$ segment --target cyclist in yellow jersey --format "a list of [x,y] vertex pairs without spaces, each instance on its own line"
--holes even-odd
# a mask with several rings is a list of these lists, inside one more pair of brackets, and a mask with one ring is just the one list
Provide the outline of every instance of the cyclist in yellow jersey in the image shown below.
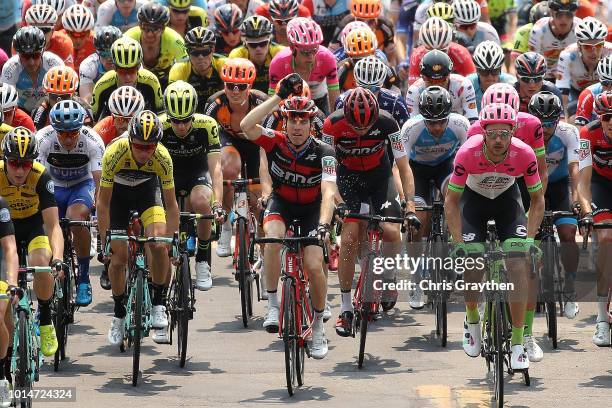
[[243,45],[231,51],[228,58],[242,58],[249,59],[256,66],[256,76],[253,88],[261,91],[267,94],[269,82],[269,68],[272,58],[285,47],[271,41],[273,29],[271,22],[266,17],[255,15],[244,20],[240,27],[241,37]]
[[[4,197],[7,201],[16,232],[17,254],[26,251],[28,266],[50,266],[61,271],[64,246],[63,236],[59,223],[58,209],[54,194],[54,184],[49,174],[41,163],[35,161],[38,155],[38,145],[35,138],[27,128],[17,127],[6,135],[2,143],[4,158],[0,163],[0,196]],[[53,294],[54,280],[50,273],[36,273],[34,277],[34,291],[38,300],[41,350],[45,356],[55,355],[58,345],[51,315],[51,301]]]
[[203,8],[192,5],[192,0],[168,0],[168,5],[170,13],[170,17],[168,26],[174,30],[184,38],[186,33],[193,28],[198,27],[209,27],[208,13]]
[[187,60],[188,57],[183,39],[178,33],[171,28],[167,27],[170,17],[168,9],[160,4],[150,2],[143,5],[138,11],[138,17],[139,25],[128,30],[124,35],[134,39],[140,42],[143,50],[143,63],[144,67],[151,70],[158,78],[163,90],[168,82],[168,74],[171,68],[175,63]]
[[[125,230],[128,226],[131,211],[138,211],[146,236],[171,236],[178,230],[179,212],[175,194],[172,159],[167,149],[159,143],[162,137],[162,126],[157,115],[145,109],[131,119],[127,133],[108,146],[102,160],[102,174],[97,201],[98,227],[101,237],[105,237],[109,229]],[[127,264],[127,246],[125,242],[113,241],[111,245],[112,254],[110,258],[109,273],[115,305],[112,323],[108,335],[110,345],[118,345],[122,343],[125,328],[124,321],[126,313],[125,304],[125,268]],[[152,298],[152,328],[157,329],[164,329],[169,325],[162,297],[165,289],[169,271],[168,247],[164,244],[148,243],[151,256]]]

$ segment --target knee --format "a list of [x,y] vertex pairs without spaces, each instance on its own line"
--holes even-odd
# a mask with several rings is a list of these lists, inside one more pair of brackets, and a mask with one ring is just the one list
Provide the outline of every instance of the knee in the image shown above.
[[567,226],[569,227],[558,228],[558,230],[559,238],[561,242],[570,243],[575,242],[576,232],[576,228],[572,226]]
[[231,154],[224,160],[222,167],[222,171],[224,179],[235,179],[239,177],[240,171],[240,158],[235,155]]
[[341,249],[345,247],[349,248],[353,248],[358,245],[359,239],[359,232],[357,223],[348,223],[343,226],[343,230],[341,236],[341,240],[342,244]]
[[393,225],[387,225],[383,226],[383,237],[386,242],[398,242],[401,240],[400,227],[397,223]]
[[165,254],[167,257],[167,248],[166,244],[160,243],[150,243],[149,246],[151,253],[157,256],[163,257]]
[[311,279],[319,277],[323,275],[322,264],[323,261],[322,256],[310,256],[306,259],[304,259],[304,269],[307,271],[308,275]]

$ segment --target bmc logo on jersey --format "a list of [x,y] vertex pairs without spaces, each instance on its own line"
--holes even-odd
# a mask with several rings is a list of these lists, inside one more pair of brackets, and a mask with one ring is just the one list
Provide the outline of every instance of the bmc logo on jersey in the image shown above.
[[312,185],[317,183],[321,181],[321,173],[319,173],[309,177],[304,176],[304,175],[285,170],[280,167],[273,162],[271,163],[270,169],[273,175],[281,179],[286,182],[294,184]]

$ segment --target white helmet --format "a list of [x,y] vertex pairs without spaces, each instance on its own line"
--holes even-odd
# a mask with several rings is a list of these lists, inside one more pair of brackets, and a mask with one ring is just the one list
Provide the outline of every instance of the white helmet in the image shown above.
[[36,3],[39,4],[45,4],[49,5],[57,12],[58,16],[62,14],[65,11],[66,7],[66,0],[37,0]]
[[66,9],[62,17],[62,24],[65,30],[78,33],[90,31],[94,28],[94,17],[90,10],[81,4],[75,4]]
[[471,24],[480,21],[481,15],[481,10],[480,6],[476,1],[472,0],[457,0],[453,2],[454,14],[454,23],[459,24]]
[[112,114],[117,116],[130,117],[135,115],[143,110],[145,104],[143,95],[135,88],[130,86],[121,86],[110,94],[108,106],[111,113]]
[[584,41],[595,40],[599,40],[604,41],[608,33],[606,25],[597,19],[592,17],[586,17],[580,22],[576,25],[575,30],[575,34],[578,42]]
[[26,12],[25,16],[25,20],[29,26],[30,25],[40,27],[52,27],[56,24],[58,17],[56,12],[51,5],[43,4],[35,4],[30,7]]
[[600,81],[612,81],[612,55],[609,55],[599,60],[596,70],[599,80]]
[[425,45],[431,49],[446,49],[450,45],[453,35],[453,31],[450,25],[442,19],[438,17],[429,17],[420,28],[419,37],[419,44]]
[[5,110],[17,107],[18,103],[18,97],[19,99],[18,93],[16,89],[13,85],[6,83],[0,83],[0,97],[1,109]]
[[356,84],[363,87],[374,86],[382,87],[384,82],[387,77],[388,67],[383,61],[375,56],[369,56],[359,60],[355,65],[353,72]]
[[484,41],[477,46],[474,51],[473,58],[476,68],[483,70],[494,70],[502,67],[505,58],[503,50],[500,45],[493,41]]

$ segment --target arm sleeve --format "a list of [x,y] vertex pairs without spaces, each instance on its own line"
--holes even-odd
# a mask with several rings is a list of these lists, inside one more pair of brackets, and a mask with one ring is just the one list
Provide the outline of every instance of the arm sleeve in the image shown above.
[[337,161],[334,154],[332,149],[324,149],[322,157],[322,182],[326,181],[336,183],[336,173]]
[[574,125],[569,125],[566,132],[563,133],[565,138],[564,142],[567,148],[568,163],[574,163],[579,161],[579,134],[577,129]]
[[0,239],[15,234],[14,225],[12,222],[10,212],[8,205],[4,199],[0,197]]
[[100,135],[93,129],[88,130],[89,134],[90,150],[89,154],[90,164],[90,171],[101,171],[102,165],[102,159],[104,152],[105,146],[103,141]]
[[397,159],[406,156],[406,153],[402,139],[401,132],[398,125],[396,121],[392,119],[388,120],[389,126],[388,133],[388,138],[390,142],[390,146],[393,153],[394,158]]
[[579,151],[579,171],[587,167],[592,167],[592,156],[590,140],[588,137],[588,130],[586,126],[580,130]]
[[410,156],[411,151],[413,145],[416,140],[416,136],[418,132],[415,131],[416,124],[418,119],[410,119],[402,126],[401,133],[401,138],[404,145],[404,148],[407,155]]
[[463,102],[464,116],[471,122],[475,121],[478,117],[478,113],[477,109],[475,91],[472,83],[469,79],[465,78],[462,85],[464,89],[463,96]]
[[115,171],[113,163],[118,159],[114,157],[116,153],[112,154],[108,149],[102,157],[102,173],[100,183],[100,187],[113,187],[114,181]]
[[541,36],[539,26],[535,25],[533,26],[531,30],[528,40],[528,45],[529,51],[540,52],[541,46]]
[[541,124],[538,124],[535,128],[533,148],[534,154],[538,157],[545,155],[545,145],[543,131]]
[[514,38],[514,51],[521,53],[525,53],[525,52],[529,51],[529,35],[531,28],[531,24],[528,24],[519,28],[516,32]]
[[571,87],[571,75],[570,66],[571,64],[570,53],[566,51],[562,51],[560,55],[557,65],[557,74],[556,87],[561,90],[569,90]]
[[541,181],[539,175],[537,162],[535,154],[532,149],[526,148],[521,150],[523,157],[521,161],[525,164],[523,171],[524,178],[527,188],[530,193],[534,192],[542,188]]
[[580,93],[577,105],[577,109],[576,113],[575,122],[576,125],[583,126],[590,122],[592,116],[593,108],[593,102],[594,100],[592,91],[589,89],[585,89]]
[[333,131],[333,126],[329,118],[330,117],[327,117],[324,122],[322,130],[322,136],[321,140],[329,145],[333,147],[335,143],[335,137]]
[[277,60],[276,62],[273,58],[270,64],[269,69],[269,84],[268,95],[274,95],[276,87],[279,81],[283,78],[282,73],[280,68],[281,62]]
[[419,107],[416,99],[421,90],[421,89],[413,84],[408,90],[406,96],[406,104],[408,112],[411,118],[412,118],[419,114]]
[[252,142],[263,148],[266,152],[270,152],[278,142],[279,136],[274,130],[261,127],[261,135],[256,139]]
[[46,170],[41,175],[39,179],[37,184],[36,191],[39,197],[39,210],[41,211],[51,207],[57,207],[54,192],[54,184],[50,176]]
[[403,126],[403,124],[410,118],[408,111],[406,103],[402,97],[398,96],[395,101],[393,108],[393,115],[399,126]]
[[12,60],[9,60],[2,68],[1,82],[7,83],[15,86],[18,79],[18,75],[16,75],[17,68],[16,64],[12,63],[11,64]]
[[337,67],[334,55],[329,51],[325,53],[325,57],[329,66],[329,70],[326,74],[326,78],[327,86],[328,90],[339,90],[339,83]]
[[416,50],[412,54],[409,61],[409,72],[408,85],[412,85],[415,81],[419,79],[420,75],[420,60],[424,54],[419,52],[415,52]]

